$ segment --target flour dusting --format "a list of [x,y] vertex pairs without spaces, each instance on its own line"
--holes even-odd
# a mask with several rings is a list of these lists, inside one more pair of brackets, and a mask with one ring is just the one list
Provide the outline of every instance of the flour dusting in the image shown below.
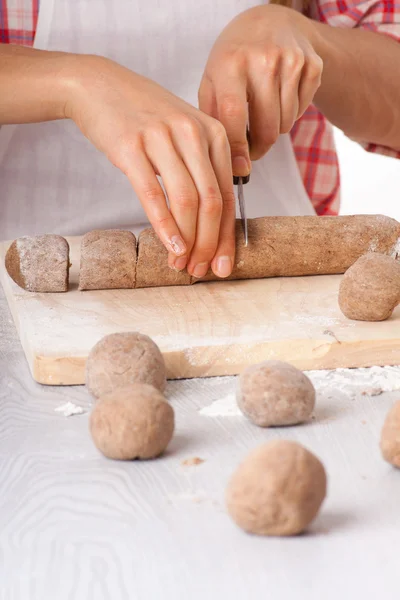
[[238,407],[236,401],[235,394],[233,393],[213,402],[212,404],[201,409],[199,412],[201,415],[214,417],[219,416],[243,416],[242,413]]
[[37,241],[35,237],[24,236],[16,240],[16,246],[19,257],[22,262],[27,256],[29,258],[33,249],[36,249]]
[[57,412],[61,413],[63,416],[68,417],[80,414],[84,414],[86,412],[82,407],[71,402],[68,402],[54,409],[56,413]]
[[339,369],[332,371],[311,371],[306,373],[312,381],[317,391],[333,391],[337,390],[351,397],[361,394],[373,396],[385,392],[395,391],[400,389],[400,367],[396,366],[379,367],[375,366],[370,368],[348,369]]
[[393,248],[390,255],[396,259],[400,254],[400,239],[399,237]]
[[[353,369],[339,369],[330,371],[326,370],[314,371],[305,371],[305,373],[310,379],[315,387],[318,394],[328,396],[340,392],[352,399],[359,394],[371,396],[376,396],[384,392],[389,392],[400,390],[400,366],[388,366],[386,367],[377,367]],[[235,394],[232,393],[217,400],[199,410],[199,414],[204,416],[215,417],[223,416],[228,417],[232,417],[243,416],[236,402]]]
[[[341,317],[320,315],[316,314],[297,313],[292,316],[296,323],[303,324],[311,326],[330,327],[339,326],[343,323]],[[355,326],[355,322],[350,322],[345,325],[350,328]],[[323,335],[327,333],[322,332]]]
[[377,238],[375,238],[371,240],[368,250],[368,252],[372,252],[372,253],[377,251],[378,246],[378,242]]

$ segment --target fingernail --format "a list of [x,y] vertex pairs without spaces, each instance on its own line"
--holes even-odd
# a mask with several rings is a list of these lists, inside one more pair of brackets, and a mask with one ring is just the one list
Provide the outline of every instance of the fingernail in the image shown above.
[[208,270],[208,264],[207,262],[203,262],[196,265],[192,272],[192,275],[197,278],[203,277],[206,274]]
[[184,256],[176,259],[173,265],[173,268],[177,271],[181,271],[186,268],[187,262],[187,258],[188,257]]
[[180,236],[174,236],[170,239],[169,244],[172,252],[178,256],[184,254],[186,251],[186,246],[183,240]]
[[245,157],[241,156],[237,156],[233,158],[232,163],[233,174],[237,176],[244,176],[248,175],[250,169],[249,166],[248,162]]
[[232,268],[232,261],[230,257],[228,256],[220,256],[217,260],[217,266],[216,264],[217,275],[220,277],[227,277],[231,274]]

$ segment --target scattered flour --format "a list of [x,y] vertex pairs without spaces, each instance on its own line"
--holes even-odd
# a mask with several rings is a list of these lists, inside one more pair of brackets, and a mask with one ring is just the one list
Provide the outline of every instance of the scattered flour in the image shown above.
[[218,416],[243,416],[240,410],[237,405],[234,392],[220,399],[215,401],[210,405],[203,408],[198,412],[202,415],[215,417]]
[[179,494],[168,494],[168,502],[178,507],[182,506],[182,502],[189,502],[195,504],[205,504],[211,506],[215,508],[220,508],[220,501],[214,495],[204,490],[198,489],[200,490],[188,490]]
[[400,366],[393,366],[379,367],[375,366],[370,368],[348,369],[339,369],[331,371],[310,371],[306,373],[310,378],[318,391],[325,391],[331,389],[340,391],[352,397],[358,394],[377,395],[378,389],[380,393],[400,390]]
[[[339,315],[338,317],[310,314],[303,313],[303,314],[298,313],[293,316],[294,321],[297,323],[313,326],[330,327],[343,325],[343,320]],[[354,327],[355,323],[353,322],[346,322],[345,325],[347,328]],[[325,330],[322,335],[326,334]]]
[[62,416],[68,417],[80,414],[84,414],[86,411],[80,406],[76,405],[72,402],[68,402],[54,409],[55,411],[60,413],[64,415]]
[[[396,366],[394,367],[388,366],[386,367],[379,367],[352,369],[340,369],[329,371],[325,370],[317,371],[306,371],[305,374],[311,379],[318,393],[326,395],[330,393],[340,392],[353,399],[357,394],[375,396],[385,392],[400,390],[400,367]],[[225,416],[232,417],[243,416],[236,403],[235,392],[213,402],[209,405],[199,410],[199,414],[212,417]]]

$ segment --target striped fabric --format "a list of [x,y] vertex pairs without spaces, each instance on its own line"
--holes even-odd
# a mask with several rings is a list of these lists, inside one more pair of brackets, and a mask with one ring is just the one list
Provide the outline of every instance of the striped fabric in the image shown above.
[[[332,128],[326,119],[314,106],[310,106],[302,118],[296,124],[290,133],[301,176],[308,194],[318,215],[333,215],[338,213],[340,202],[340,175]],[[361,2],[352,2],[345,0],[312,0],[308,13],[309,17],[334,27],[351,28],[361,28],[390,36],[400,42],[400,0],[365,0]],[[11,43],[32,46],[37,22],[39,0],[0,0],[0,43]],[[394,157],[400,159],[400,151],[371,144],[366,141],[363,145],[366,150]]]
[[8,43],[26,45],[30,47],[33,43],[36,29],[38,13],[38,6],[39,0],[0,0],[0,43]]

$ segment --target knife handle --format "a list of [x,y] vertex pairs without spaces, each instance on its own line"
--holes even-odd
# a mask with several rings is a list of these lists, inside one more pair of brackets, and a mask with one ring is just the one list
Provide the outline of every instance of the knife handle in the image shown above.
[[233,183],[234,185],[238,185],[239,184],[239,180],[241,177],[243,185],[248,183],[250,179],[250,175],[247,176],[243,177],[235,176],[233,176]]
[[[246,128],[246,137],[249,145],[250,147],[250,131],[248,125]],[[242,180],[242,184],[246,184],[249,182],[250,178],[250,173],[249,175],[241,178]],[[239,176],[233,176],[233,183],[234,185],[238,185],[239,183]]]

